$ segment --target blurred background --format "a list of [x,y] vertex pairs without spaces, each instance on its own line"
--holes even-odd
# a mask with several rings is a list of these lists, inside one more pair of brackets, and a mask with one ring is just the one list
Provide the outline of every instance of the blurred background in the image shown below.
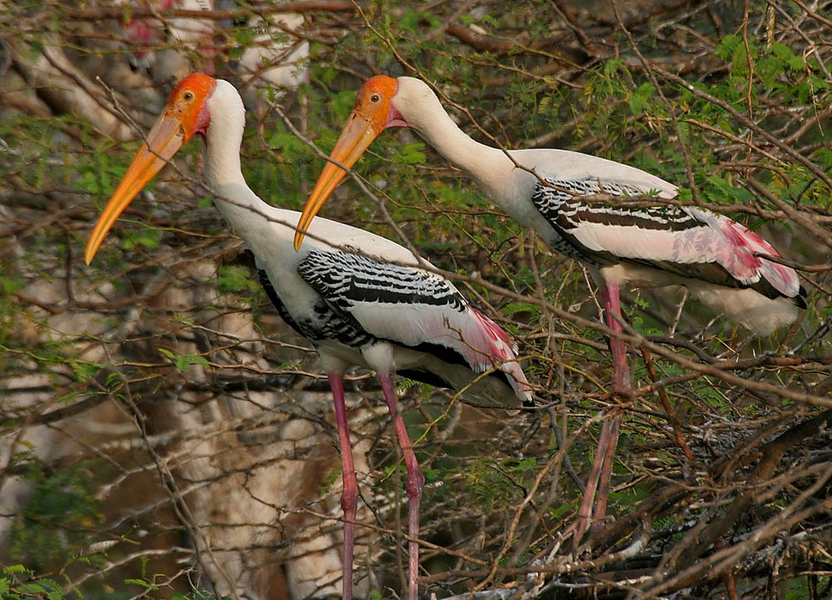
[[[512,148],[552,147],[581,151],[637,166],[681,186],[680,202],[723,213],[761,234],[800,270],[809,306],[792,328],[759,340],[688,299],[682,288],[624,294],[624,313],[644,343],[629,350],[635,399],[622,405],[608,394],[612,370],[595,287],[582,268],[506,217],[414,133],[398,129],[381,136],[355,168],[369,193],[348,179],[322,214],[413,245],[432,264],[456,274],[463,295],[514,335],[542,408],[520,413],[467,407],[445,391],[399,379],[400,403],[427,480],[423,505],[420,592],[440,598],[477,591],[503,598],[825,598],[832,594],[830,277],[832,157],[830,3],[814,0],[596,1],[554,0],[508,3],[495,0],[239,2],[228,0],[41,2],[0,0],[0,597],[300,599],[341,595],[340,467],[331,396],[313,348],[280,320],[257,282],[252,256],[224,224],[201,180],[200,143],[189,145],[124,214],[89,268],[81,256],[92,226],[176,82],[194,70],[229,80],[242,92],[250,115],[242,152],[245,177],[262,199],[299,210],[352,108],[356,90],[371,74],[416,75],[437,86],[450,113],[468,134]],[[350,419],[361,488],[356,595],[399,598],[406,564],[404,470],[391,423],[372,374],[357,369],[349,378]],[[575,516],[603,417],[612,409],[624,415],[607,526],[576,556],[561,538]]]

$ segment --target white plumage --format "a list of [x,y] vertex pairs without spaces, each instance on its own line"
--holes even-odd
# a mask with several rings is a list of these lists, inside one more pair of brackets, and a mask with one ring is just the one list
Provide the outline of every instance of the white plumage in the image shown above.
[[[414,78],[402,77],[395,80],[397,89],[389,100],[390,120],[394,126],[403,122],[412,127],[446,158],[475,180],[487,196],[513,217],[536,230],[549,243],[559,249],[564,231],[592,251],[608,253],[617,265],[615,281],[620,286],[659,287],[673,283],[688,286],[702,301],[756,332],[769,333],[774,330],[772,323],[790,323],[796,319],[798,307],[803,307],[798,277],[793,270],[759,257],[755,253],[779,256],[778,252],[759,236],[726,217],[700,209],[656,204],[667,212],[666,226],[661,229],[646,229],[638,222],[650,213],[643,208],[624,211],[617,224],[609,224],[602,216],[614,214],[615,207],[608,204],[582,204],[580,196],[602,192],[617,196],[646,194],[669,200],[677,196],[676,186],[640,169],[591,155],[555,149],[540,149],[504,151],[480,144],[465,134],[445,112],[436,96],[424,82]],[[535,191],[545,187],[540,180],[556,180],[568,186],[562,189],[568,204],[582,206],[585,215],[566,230],[558,225],[557,215],[542,214],[532,201]],[[742,287],[765,281],[776,291],[767,290],[756,302],[759,307],[753,315],[743,315],[711,288],[702,295],[692,279],[723,286],[727,295],[751,296],[739,293]],[[696,272],[689,269],[673,269],[674,265],[720,265],[726,273],[717,269]],[[698,224],[696,228],[674,229],[674,222],[693,218]],[[604,264],[597,275],[602,282],[607,280]],[[645,277],[644,266],[651,267],[656,271]],[[580,260],[581,247],[577,247],[572,255]],[[591,254],[582,261],[594,267]],[[631,261],[637,263],[629,274]]]
[[308,79],[307,61],[309,54],[309,42],[298,34],[305,21],[303,14],[287,12],[270,14],[268,18],[249,12],[245,26],[239,29],[229,20],[218,21],[209,17],[214,10],[235,10],[240,6],[227,0],[155,0],[151,1],[121,0],[132,8],[142,5],[161,15],[174,10],[203,11],[206,17],[172,17],[163,21],[150,17],[134,18],[122,24],[123,30],[133,44],[132,63],[137,67],[147,70],[157,85],[171,85],[196,69],[213,75],[215,64],[219,61],[227,67],[222,71],[239,79],[245,102],[261,116],[264,106],[262,95],[269,91],[279,94],[296,88]]
[[[299,253],[292,249],[294,225],[301,214],[267,205],[248,187],[241,170],[240,150],[246,115],[240,96],[230,83],[199,74],[187,77],[173,91],[166,107],[101,215],[88,244],[85,260],[89,263],[116,219],[140,190],[195,133],[205,136],[204,177],[215,195],[216,207],[255,255],[265,288],[281,316],[316,347],[332,386],[341,448],[344,489],[342,504],[345,512],[344,599],[351,597],[352,550],[357,499],[357,488],[343,396],[343,373],[356,364],[375,369],[396,427],[408,471],[407,490],[410,501],[409,535],[418,537],[419,504],[424,481],[397,406],[391,374],[397,371],[410,377],[455,388],[477,402],[514,407],[531,399],[530,389],[517,360],[514,344],[500,327],[470,306],[449,281],[421,267],[428,264],[394,242],[350,226],[319,219],[310,230],[311,241]],[[418,545],[410,542],[410,596],[415,600],[418,563]]]
[[[354,109],[330,156],[349,169],[384,128],[410,126],[453,165],[472,178],[486,195],[512,217],[536,231],[551,247],[585,264],[600,286],[607,323],[614,334],[609,338],[614,367],[613,392],[626,396],[631,388],[625,345],[621,339],[620,288],[684,285],[703,303],[756,333],[767,334],[794,321],[805,304],[796,271],[759,255],[779,256],[775,249],[759,236],[726,217],[699,208],[679,207],[665,201],[677,198],[676,186],[631,166],[580,153],[551,149],[504,150],[483,145],[465,134],[447,114],[434,92],[420,79],[377,76],[367,81],[359,92]],[[595,517],[599,523],[605,513],[608,487],[620,418],[617,414],[604,423],[585,496],[576,521],[573,541],[578,544],[592,516],[592,503],[598,487]],[[346,172],[331,161],[324,168],[306,204],[294,245],[300,247],[304,231]],[[650,207],[628,205],[627,197],[638,196],[641,203],[657,198]]]

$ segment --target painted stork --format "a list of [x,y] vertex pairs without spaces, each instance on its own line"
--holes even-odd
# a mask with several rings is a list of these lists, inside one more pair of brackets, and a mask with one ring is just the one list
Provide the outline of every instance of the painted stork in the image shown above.
[[[227,34],[236,26],[229,20],[218,21],[208,18],[213,11],[234,8],[234,4],[226,0],[129,0],[130,8],[141,6],[151,9],[160,16],[173,10],[203,11],[207,18],[189,17],[171,17],[163,21],[154,17],[133,18],[122,22],[122,29],[134,45],[131,62],[137,68],[146,70],[157,85],[172,85],[196,67],[205,73],[214,74],[215,63],[219,62],[225,66],[224,71],[239,79],[246,104],[261,116],[266,111],[261,96],[264,90],[282,91],[295,89],[309,78],[305,65],[309,52],[309,42],[296,34],[305,22],[303,14],[289,12],[272,14],[267,20],[255,13],[249,16],[244,29],[252,34],[233,61],[226,57],[234,50],[228,45],[240,43]],[[281,33],[283,39],[276,40],[274,33]]]
[[[216,32],[214,22],[210,20],[191,18],[171,18],[164,21],[149,17],[134,18],[130,17],[121,21],[122,28],[134,45],[131,62],[135,68],[145,69],[151,73],[155,82],[171,84],[190,71],[191,64],[195,59],[200,69],[210,73],[213,69],[215,49],[213,39]],[[172,10],[184,10],[209,12],[214,10],[214,0],[130,0],[126,3],[130,10],[140,6],[151,9],[159,15]]]
[[[384,128],[409,126],[449,161],[473,179],[488,198],[517,220],[536,231],[550,246],[587,266],[600,288],[607,324],[614,334],[609,338],[614,369],[613,392],[626,396],[630,390],[630,377],[626,357],[626,344],[616,335],[622,331],[619,288],[683,285],[700,301],[761,336],[793,322],[804,305],[804,291],[794,270],[761,256],[780,256],[764,239],[729,218],[698,208],[660,203],[677,196],[676,186],[637,168],[586,154],[556,149],[504,150],[481,144],[464,133],[445,111],[435,93],[421,80],[409,77],[393,78],[381,75],[369,79],[360,90],[352,113],[330,156],[349,169]],[[573,544],[576,548],[591,521],[600,525],[605,513],[613,459],[621,418],[615,414],[603,423],[596,456],[573,530]],[[303,233],[346,172],[331,161],[324,168],[306,203],[295,239],[295,249],[300,248]],[[655,196],[655,206],[643,208],[590,201],[585,197],[600,194],[617,197]],[[596,491],[599,498],[592,512]]]
[[255,255],[262,284],[281,317],[296,331],[310,340],[320,356],[334,396],[342,466],[343,488],[341,503],[345,517],[343,599],[351,598],[354,532],[358,493],[344,401],[343,373],[355,364],[375,370],[394,423],[407,471],[406,486],[409,502],[409,598],[415,600],[417,593],[419,510],[424,479],[397,405],[392,375],[395,371],[409,378],[462,391],[469,400],[493,406],[514,406],[531,401],[530,389],[517,360],[515,347],[504,330],[468,304],[451,282],[422,267],[430,265],[396,243],[357,228],[321,219],[309,230],[313,240],[299,253],[293,250],[294,225],[301,213],[269,206],[248,187],[241,170],[240,150],[245,123],[245,109],[239,94],[231,84],[199,73],[181,80],[105,208],[90,237],[84,257],[88,265],[118,217],[139,192],[195,133],[205,138],[204,175],[220,212]]

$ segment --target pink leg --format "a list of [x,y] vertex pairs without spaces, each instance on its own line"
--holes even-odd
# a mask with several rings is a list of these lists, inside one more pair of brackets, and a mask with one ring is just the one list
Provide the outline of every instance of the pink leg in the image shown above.
[[609,496],[609,489],[615,453],[620,430],[621,416],[616,414],[612,416],[605,422],[604,426],[609,429],[608,439],[604,445],[599,438],[597,453],[603,457],[603,466],[599,475],[597,500],[595,505],[594,518],[590,530],[590,535],[598,533],[602,528]]
[[355,528],[355,522],[357,511],[358,490],[357,481],[349,435],[344,395],[343,379],[341,374],[328,374],[330,386],[333,394],[336,414],[336,421],[339,437],[342,471],[343,489],[341,499],[341,504],[345,521],[344,530],[342,600],[352,600],[352,583]]
[[609,484],[611,474],[612,460],[617,441],[620,418],[615,416],[604,421],[596,450],[596,455],[589,476],[584,494],[573,529],[573,549],[577,549],[583,536],[593,520],[593,505],[595,500],[596,490],[598,490],[598,501],[595,505],[594,519],[603,519],[606,509],[607,495],[603,493],[603,486]]
[[[631,389],[630,375],[626,355],[626,344],[617,337],[611,337],[609,342],[613,360],[614,371],[613,392],[619,395],[625,395],[630,393]],[[620,333],[624,331],[621,324],[620,295],[618,286],[607,285],[602,292],[605,308],[605,314],[608,327],[615,332]]]
[[[418,463],[404,422],[398,411],[394,388],[391,377],[389,373],[379,373],[378,376],[389,410],[394,421],[397,435],[404,458],[407,472],[406,487],[409,504],[409,534],[412,540],[418,539],[420,525],[419,521],[422,492],[424,485],[424,476]],[[418,558],[418,543],[410,540],[408,550],[408,600],[417,600],[418,596],[417,580],[419,563]]]
[[[592,531],[598,532],[606,513],[614,456],[620,431],[620,415],[613,415],[604,422],[599,439],[595,457],[582,501],[574,527],[573,548],[577,549],[582,537],[592,522]],[[611,335],[609,342],[613,361],[614,373],[612,389],[615,394],[621,396],[629,394],[631,390],[630,375],[626,357],[626,343]],[[619,290],[617,286],[607,285],[602,290],[606,320],[609,328],[615,332],[622,332]],[[595,501],[596,489],[598,497]],[[595,510],[591,510],[594,502]]]

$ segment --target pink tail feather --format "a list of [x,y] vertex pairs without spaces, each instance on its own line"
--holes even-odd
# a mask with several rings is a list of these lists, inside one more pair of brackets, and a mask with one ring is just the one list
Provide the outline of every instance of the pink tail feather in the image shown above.
[[517,348],[514,342],[502,328],[489,318],[473,307],[469,307],[469,309],[480,325],[480,331],[484,333],[485,340],[488,345],[489,354],[494,360],[494,365],[482,365],[488,368],[492,366],[497,367],[509,375],[509,381],[512,387],[525,404],[532,401],[531,388],[519,363],[516,356]]
[[798,296],[800,287],[798,276],[794,270],[778,263],[760,257],[759,255],[782,256],[769,243],[760,236],[738,223],[727,218],[721,220],[721,230],[737,249],[745,250],[737,253],[742,257],[744,265],[751,268],[764,278],[776,289],[785,296],[792,298]]

